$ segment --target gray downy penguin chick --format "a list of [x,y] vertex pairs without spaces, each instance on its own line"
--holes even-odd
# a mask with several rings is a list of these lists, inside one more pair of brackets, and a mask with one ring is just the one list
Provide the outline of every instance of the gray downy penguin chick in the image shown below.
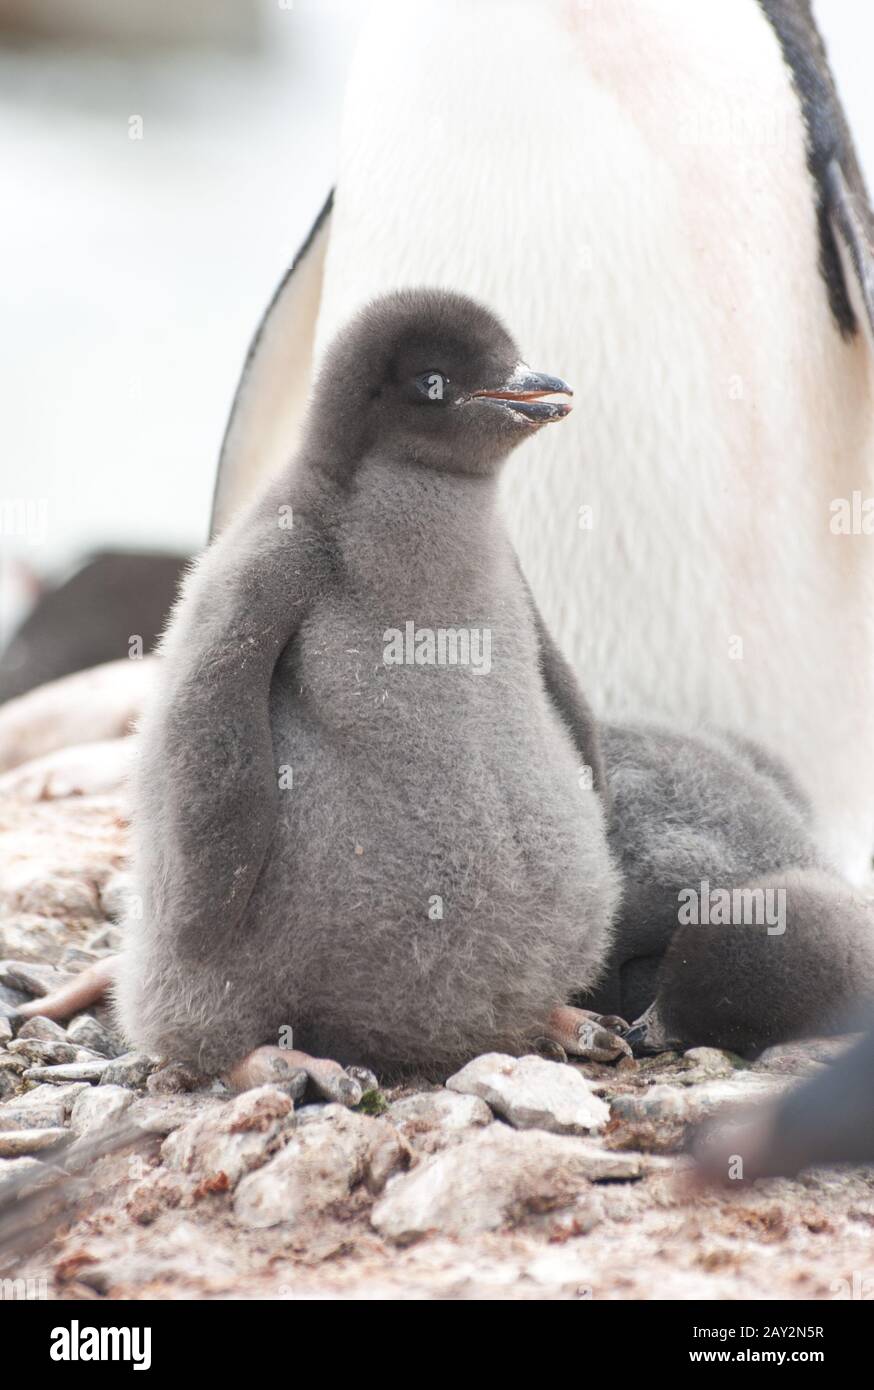
[[749,1055],[792,1037],[840,1031],[849,1010],[874,995],[874,918],[867,903],[839,878],[815,844],[808,808],[788,769],[750,741],[716,733],[689,735],[652,726],[600,726],[612,808],[610,843],[624,873],[624,893],[610,957],[590,1007],[639,1020],[625,1037],[640,1052],[676,1046],[713,1045]]
[[[372,303],[338,336],[315,388],[301,450],[291,466],[218,538],[189,577],[164,641],[159,693],[142,721],[132,820],[142,920],[133,920],[116,990],[120,1021],[135,1046],[206,1074],[223,1072],[245,1054],[293,1035],[294,1047],[392,1074],[410,1071],[439,1076],[484,1050],[528,1050],[556,1007],[593,983],[608,948],[619,883],[607,844],[592,717],[537,616],[497,509],[497,480],[505,457],[543,424],[563,418],[570,406],[546,398],[569,390],[562,381],[528,371],[506,331],[490,313],[461,295],[411,290]],[[560,1010],[557,1040],[567,1044],[568,1015]]]
[[[691,922],[677,927],[658,974],[653,1016],[644,1016],[640,1031],[643,1042],[677,1043],[720,1047],[753,1058],[767,1047],[802,1037],[838,1035],[846,1030],[848,1013],[874,1000],[874,914],[868,901],[833,873],[807,869],[792,870],[785,866],[732,887],[732,907],[724,923],[714,921],[714,885],[710,885],[710,923]],[[628,1040],[634,1044],[637,1034],[633,1029]]]

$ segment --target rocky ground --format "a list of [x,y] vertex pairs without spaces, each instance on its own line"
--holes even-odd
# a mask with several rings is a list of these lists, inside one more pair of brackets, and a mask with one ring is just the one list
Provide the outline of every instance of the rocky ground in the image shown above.
[[101,795],[70,795],[76,785],[7,784],[0,805],[0,1279],[23,1279],[32,1296],[67,1298],[215,1298],[832,1299],[873,1287],[874,1170],[846,1170],[716,1192],[697,1189],[682,1149],[690,1123],[724,1108],[774,1094],[833,1055],[835,1042],[774,1048],[752,1066],[708,1048],[613,1066],[574,1066],[539,1058],[481,1057],[444,1086],[368,1091],[354,1111],[302,1092],[302,1082],[232,1096],[220,1085],[187,1091],[188,1080],[126,1050],[102,1008],[60,1026],[38,1018],[18,1027],[9,1018],[15,1008],[119,947],[126,846],[120,797],[109,776]]

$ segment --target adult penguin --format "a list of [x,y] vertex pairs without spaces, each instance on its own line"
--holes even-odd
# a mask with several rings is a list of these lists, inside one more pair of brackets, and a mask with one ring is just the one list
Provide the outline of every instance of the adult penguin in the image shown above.
[[440,4],[378,3],[366,23],[350,79],[337,187],[266,313],[246,362],[224,443],[216,488],[214,528],[219,530],[295,446],[313,367],[333,333],[362,303],[391,288],[426,282],[470,293],[513,323],[537,360],[562,361],[583,405],[561,440],[539,439],[540,468],[508,468],[503,492],[509,528],[544,615],[602,715],[718,725],[757,739],[790,765],[814,807],[818,840],[843,871],[858,882],[869,868],[874,831],[874,571],[865,502],[874,492],[874,413],[872,216],[851,139],[807,0],[626,0],[621,4],[565,0],[446,0]]

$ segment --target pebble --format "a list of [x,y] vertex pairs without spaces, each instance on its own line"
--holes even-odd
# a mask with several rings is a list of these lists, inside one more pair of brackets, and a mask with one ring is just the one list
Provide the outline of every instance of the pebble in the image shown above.
[[61,1127],[65,1124],[69,1109],[59,1088],[47,1086],[40,1086],[0,1105],[0,1131]]
[[111,1063],[109,1059],[97,1058],[90,1061],[70,1063],[52,1066],[34,1066],[24,1072],[25,1079],[30,1081],[63,1084],[70,1082],[78,1082],[99,1083]]
[[183,1064],[168,1064],[153,1071],[147,1078],[146,1087],[151,1094],[184,1094],[200,1090],[203,1084],[203,1078]]
[[67,1033],[57,1022],[42,1016],[36,1016],[25,1021],[19,1029],[17,1035],[19,1039],[34,1039],[63,1042],[67,1042]]
[[729,1080],[717,1080],[683,1088],[661,1084],[654,1085],[642,1093],[617,1096],[612,1100],[612,1113],[615,1118],[634,1121],[664,1121],[691,1124],[700,1122],[725,1105],[751,1102],[772,1097],[784,1088],[777,1079],[740,1071]]
[[0,920],[0,956],[53,963],[57,961],[65,946],[68,936],[67,928],[63,922],[35,913],[23,913]]
[[20,1058],[9,1057],[8,1062],[17,1064],[18,1070],[9,1065],[5,1064],[6,1054],[0,1053],[0,1103],[9,1096],[13,1096],[20,1088],[23,1071],[23,1065]]
[[575,1204],[581,1196],[581,1186],[591,1181],[637,1178],[643,1172],[643,1160],[636,1154],[615,1154],[601,1148],[595,1141],[538,1131],[518,1131],[503,1125],[492,1125],[419,1164],[409,1174],[396,1177],[371,1212],[372,1225],[381,1235],[403,1245],[427,1234],[460,1237],[517,1224],[528,1215]]
[[30,996],[24,991],[8,986],[0,980],[0,1013],[13,1012],[28,1001]]
[[390,1124],[386,1124],[379,1135],[375,1136],[368,1148],[366,1155],[364,1178],[368,1191],[374,1195],[380,1194],[384,1189],[388,1181],[401,1169],[410,1168],[413,1158],[412,1150],[406,1139]]
[[27,995],[40,997],[69,983],[74,977],[71,973],[61,971],[49,964],[17,960],[2,960],[0,964],[0,982],[13,989],[22,991]]
[[9,912],[23,912],[65,920],[74,919],[99,919],[102,915],[95,885],[90,879],[61,872],[47,874],[42,863],[24,860],[14,871],[5,870],[3,877],[1,905]]
[[198,1116],[169,1135],[162,1147],[162,1159],[169,1168],[207,1178],[223,1173],[230,1187],[235,1186],[242,1176],[266,1162],[274,1150],[284,1130],[294,1124],[293,1101],[285,1091],[272,1085],[265,1085],[246,1092],[221,1107]]
[[27,1157],[0,1159],[0,1201],[6,1196],[4,1189],[7,1184],[15,1188],[17,1195],[21,1178],[28,1175],[45,1180],[51,1180],[51,1173],[47,1171],[46,1165],[38,1159]]
[[157,1059],[138,1052],[127,1052],[103,1064],[105,1068],[102,1074],[102,1084],[122,1085],[136,1089],[145,1086],[148,1078],[158,1065]]
[[40,1084],[23,1093],[17,1100],[21,1106],[33,1106],[37,1107],[48,1104],[58,1104],[62,1107],[65,1122],[69,1117],[73,1106],[78,1096],[92,1088],[87,1083],[79,1082],[65,1085]]
[[95,964],[101,958],[94,953],[76,946],[68,946],[61,955],[58,961],[60,968],[69,969],[77,973],[88,966]]
[[67,1130],[60,1127],[47,1127],[24,1130],[0,1131],[0,1157],[15,1158],[35,1153],[52,1146],[67,1136]]
[[591,1083],[574,1067],[532,1055],[515,1058],[500,1053],[489,1053],[476,1058],[446,1082],[447,1090],[478,1096],[517,1129],[539,1129],[559,1134],[582,1134],[596,1132],[603,1128],[610,1118],[609,1107],[594,1094]]
[[98,1059],[98,1054],[88,1049],[81,1048],[67,1042],[45,1041],[35,1038],[23,1038],[19,1035],[17,1039],[9,1044],[7,1050],[14,1055],[22,1056],[32,1065],[52,1066],[70,1063],[85,1063]]
[[293,1131],[285,1145],[264,1166],[242,1179],[234,1197],[234,1215],[239,1224],[251,1228],[267,1228],[319,1213],[332,1204],[347,1197],[358,1180],[384,1184],[390,1173],[408,1161],[408,1149],[386,1118],[373,1118],[353,1112],[340,1105],[332,1104]]
[[447,1090],[439,1090],[432,1092],[424,1092],[400,1099],[390,1105],[387,1116],[400,1134],[422,1152],[434,1152],[465,1137],[472,1129],[481,1128],[493,1122],[492,1113],[485,1101],[474,1095],[462,1094]]
[[12,1025],[8,1017],[0,1013],[0,1046],[4,1045],[13,1038]]
[[39,1107],[22,1105],[8,1101],[0,1106],[0,1132],[15,1130],[27,1130],[41,1128],[62,1128],[66,1121],[63,1105],[45,1103]]
[[198,1116],[209,1113],[217,1117],[223,1108],[222,1102],[215,1097],[202,1092],[198,1094],[160,1095],[136,1095],[129,1112],[129,1119],[146,1132],[166,1136]]
[[69,1040],[102,1056],[113,1059],[123,1054],[123,1047],[98,1020],[89,1014],[79,1014],[72,1019],[67,1026],[66,1035]]
[[379,1082],[374,1072],[364,1066],[350,1065],[345,1068],[347,1074],[357,1081],[361,1089],[362,1095],[379,1092]]
[[801,1076],[818,1072],[822,1066],[832,1062],[857,1041],[859,1035],[844,1035],[835,1037],[814,1038],[776,1045],[763,1051],[753,1065],[755,1071],[762,1071],[778,1075]]
[[719,1049],[708,1047],[698,1047],[687,1050],[682,1056],[682,1065],[692,1071],[696,1077],[726,1077],[734,1075],[740,1069],[745,1069],[745,1064],[731,1054]]
[[292,1098],[276,1086],[259,1086],[224,1105],[219,1113],[211,1112],[198,1116],[166,1138],[160,1154],[169,1168],[205,1179],[222,1175],[228,1187],[235,1187],[241,1177],[266,1162],[275,1149],[284,1128],[295,1123]]
[[118,952],[123,946],[123,935],[119,928],[110,924],[104,924],[88,938],[86,943],[88,951],[102,955]]
[[134,884],[132,876],[126,873],[119,872],[110,875],[99,890],[100,901],[105,916],[114,922],[123,921],[131,905],[132,897],[134,893]]
[[96,1087],[87,1087],[77,1098],[73,1106],[70,1119],[71,1127],[75,1134],[81,1137],[95,1130],[112,1127],[128,1109],[133,1102],[134,1096],[130,1089],[113,1085],[101,1085]]
[[24,1156],[16,1158],[0,1158],[0,1202],[10,1202],[54,1183],[56,1179],[51,1165],[33,1156]]

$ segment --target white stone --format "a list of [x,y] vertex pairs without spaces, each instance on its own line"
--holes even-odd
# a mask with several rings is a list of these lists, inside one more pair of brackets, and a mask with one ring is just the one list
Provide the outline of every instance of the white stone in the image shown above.
[[169,1135],[162,1147],[162,1159],[172,1169],[202,1176],[224,1173],[233,1187],[243,1175],[265,1162],[273,1151],[281,1131],[294,1121],[292,1100],[285,1092],[274,1086],[266,1085],[248,1091],[222,1106],[218,1113],[211,1108]]
[[146,1132],[166,1136],[197,1118],[210,1114],[214,1117],[216,1125],[225,1107],[222,1101],[212,1096],[186,1093],[177,1095],[136,1095],[130,1113],[130,1119]]
[[55,1041],[63,1043],[68,1041],[65,1029],[52,1019],[42,1016],[34,1016],[26,1021],[19,1029],[17,1036],[18,1041],[29,1039],[37,1039],[45,1041]]
[[390,1105],[387,1115],[400,1134],[418,1149],[427,1152],[434,1152],[450,1143],[457,1142],[467,1134],[494,1121],[492,1113],[487,1104],[477,1096],[458,1093],[446,1089],[430,1092],[422,1092],[396,1101]]
[[0,1157],[15,1158],[37,1152],[53,1145],[66,1136],[66,1129],[58,1127],[47,1127],[21,1130],[0,1131]]
[[761,1053],[754,1064],[755,1070],[779,1074],[804,1076],[818,1072],[822,1066],[832,1063],[858,1041],[861,1034],[804,1039],[772,1046]]
[[608,1152],[591,1140],[532,1131],[517,1131],[496,1123],[419,1164],[411,1173],[393,1179],[371,1213],[372,1225],[384,1236],[403,1244],[430,1233],[459,1237],[519,1223],[528,1213],[573,1204],[591,1180],[635,1178],[644,1170],[640,1155]]
[[98,1020],[88,1013],[78,1015],[70,1021],[67,1027],[67,1037],[69,1041],[107,1058],[116,1058],[123,1050]]
[[109,1059],[100,1058],[87,1062],[75,1062],[53,1066],[32,1066],[24,1072],[25,1079],[31,1081],[65,1085],[72,1082],[98,1082],[110,1064]]
[[108,1060],[104,1059],[104,1068],[101,1076],[102,1084],[122,1085],[134,1089],[145,1086],[149,1077],[157,1065],[157,1060],[145,1054],[137,1052],[129,1052]]
[[30,1037],[24,1038],[20,1037],[7,1045],[9,1054],[20,1056],[32,1066],[52,1066],[95,1061],[99,1055],[88,1049],[78,1047],[72,1043]]
[[22,1157],[18,1158],[6,1158],[0,1159],[0,1194],[5,1182],[14,1180],[26,1175],[30,1174],[35,1176],[46,1171],[46,1165],[37,1159],[29,1157]]
[[78,1084],[65,1087],[48,1085],[41,1085],[17,1095],[0,1104],[0,1131],[61,1127],[67,1122],[76,1099],[80,1092],[92,1089],[86,1085]]
[[131,1090],[119,1086],[108,1085],[95,1087],[87,1087],[76,1100],[71,1113],[71,1128],[80,1137],[94,1131],[114,1126],[121,1118],[133,1102],[134,1096]]
[[697,1074],[712,1077],[727,1077],[735,1075],[739,1069],[729,1054],[723,1050],[709,1047],[697,1047],[688,1050],[683,1054],[682,1063]]
[[654,1085],[643,1093],[622,1095],[612,1099],[613,1116],[626,1121],[670,1121],[686,1124],[698,1123],[725,1106],[746,1103],[770,1098],[782,1091],[785,1083],[774,1077],[744,1071],[736,1073],[731,1079],[719,1079],[692,1086],[679,1087],[663,1084]]
[[346,1197],[355,1183],[368,1177],[369,1160],[376,1155],[380,1179],[385,1180],[385,1147],[390,1144],[394,1128],[383,1118],[377,1119],[360,1115],[334,1103],[298,1127],[283,1148],[263,1167],[240,1182],[234,1201],[234,1214],[241,1225],[257,1228],[298,1221],[306,1214],[316,1214],[332,1203]]
[[111,875],[100,888],[100,901],[105,915],[113,921],[123,921],[134,902],[135,884],[131,874],[124,872],[118,872]]
[[515,1058],[495,1052],[477,1057],[445,1083],[449,1090],[480,1097],[498,1114],[520,1129],[541,1129],[560,1134],[585,1134],[601,1130],[609,1119],[609,1107],[595,1095],[591,1084],[572,1066],[550,1061],[534,1055]]

